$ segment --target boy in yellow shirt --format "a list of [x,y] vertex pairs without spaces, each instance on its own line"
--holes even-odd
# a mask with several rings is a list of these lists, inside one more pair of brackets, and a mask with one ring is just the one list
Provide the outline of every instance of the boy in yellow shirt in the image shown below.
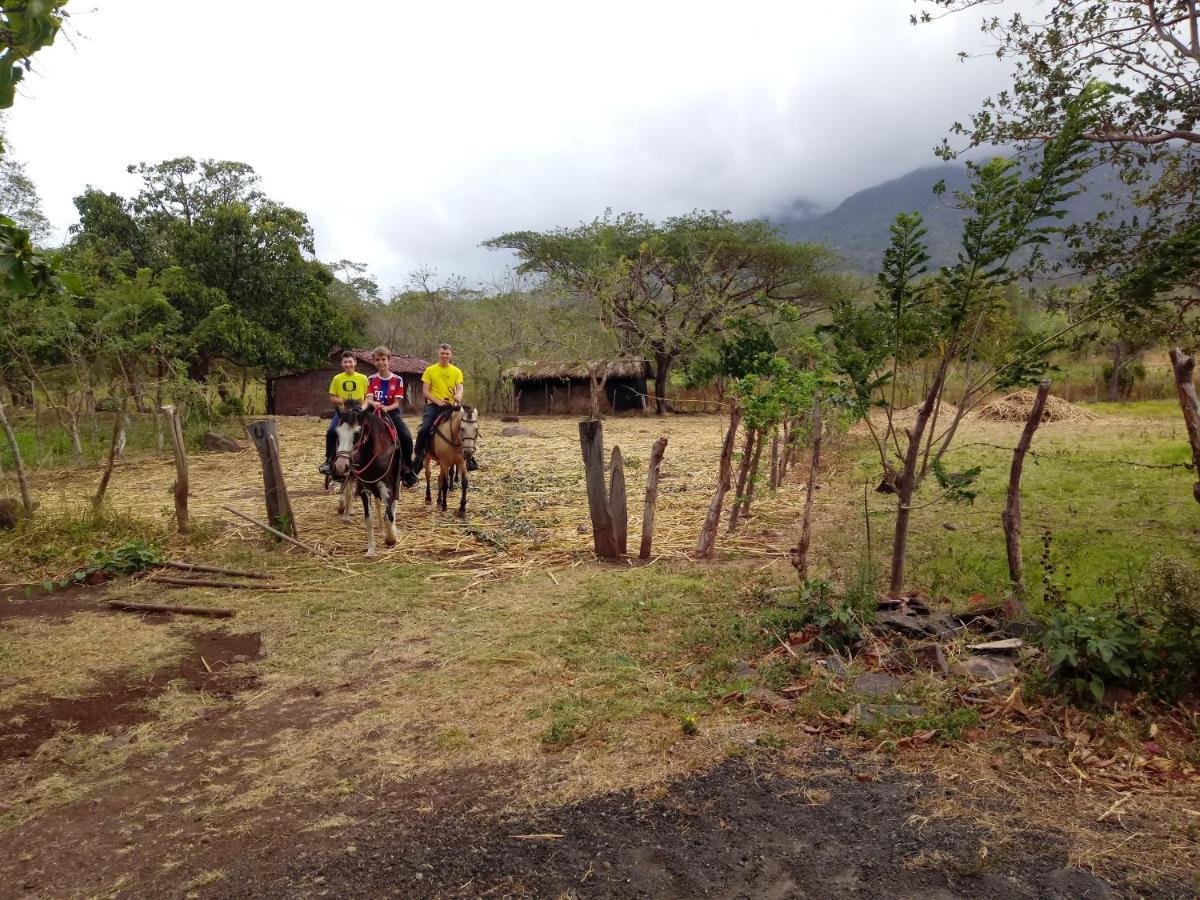
[[368,379],[365,375],[356,372],[356,358],[348,351],[342,354],[341,363],[342,372],[334,376],[329,387],[329,398],[336,408],[326,435],[326,460],[318,469],[324,475],[330,474],[337,443],[336,428],[340,420],[338,412],[343,409],[345,401],[354,400],[363,405],[367,395]]
[[422,376],[423,395],[426,402],[416,441],[413,457],[414,471],[419,471],[422,466],[434,420],[443,411],[448,407],[461,404],[464,388],[464,377],[462,371],[451,362],[452,350],[448,342],[439,345],[439,362],[426,367]]

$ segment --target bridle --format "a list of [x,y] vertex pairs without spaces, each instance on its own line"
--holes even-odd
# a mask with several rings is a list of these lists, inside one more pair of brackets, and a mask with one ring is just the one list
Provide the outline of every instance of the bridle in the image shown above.
[[378,461],[386,450],[382,448],[377,448],[370,458],[363,465],[356,467],[353,462],[354,456],[358,455],[371,436],[371,430],[364,417],[360,422],[360,434],[353,448],[350,458],[350,472],[359,483],[374,484],[382,480],[387,475],[391,468],[391,463],[398,445],[398,441],[393,442],[386,447],[387,462],[378,476],[372,479],[363,477],[366,472]]

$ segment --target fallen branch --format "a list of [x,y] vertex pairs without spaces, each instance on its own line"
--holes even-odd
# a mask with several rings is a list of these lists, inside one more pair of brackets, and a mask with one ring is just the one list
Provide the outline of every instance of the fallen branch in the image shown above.
[[222,618],[228,618],[236,615],[236,611],[232,609],[140,603],[117,600],[107,600],[106,605],[113,609],[121,611],[145,613],[171,613]]
[[221,506],[222,509],[248,521],[269,533],[298,547],[318,557],[324,557],[323,553],[317,549],[270,526],[248,515],[228,506]]
[[244,589],[265,592],[279,592],[287,589],[277,586],[266,586],[258,584],[250,584],[226,581],[214,581],[202,579],[194,579],[152,575],[147,578],[148,581],[160,584],[183,587],[201,587],[231,589]]
[[267,573],[252,572],[226,568],[168,560],[164,560],[159,565],[187,572],[202,572],[234,576],[253,579],[269,580],[273,577]]

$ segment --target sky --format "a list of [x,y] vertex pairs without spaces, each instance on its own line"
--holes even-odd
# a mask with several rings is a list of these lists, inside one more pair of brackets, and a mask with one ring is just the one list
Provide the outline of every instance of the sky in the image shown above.
[[911,27],[912,0],[723,0],[645,0],[413,3],[406,0],[360,0],[354,4],[290,0],[73,0],[68,36],[38,55],[7,122],[13,152],[26,166],[60,235],[76,218],[72,200],[86,185],[130,195],[138,188],[125,166],[186,155],[249,162],[270,196],[306,212],[314,228],[319,258],[363,261],[386,290],[420,266],[485,284],[500,277],[512,258],[478,246],[503,231],[576,225],[614,208],[660,218],[697,209],[726,209],[743,218],[768,214],[801,199],[829,207],[862,188],[936,162],[931,151],[953,121],[967,118],[985,96],[1004,86],[1006,72],[994,59],[958,63],[957,50],[980,48],[979,16],[969,13],[920,27]]

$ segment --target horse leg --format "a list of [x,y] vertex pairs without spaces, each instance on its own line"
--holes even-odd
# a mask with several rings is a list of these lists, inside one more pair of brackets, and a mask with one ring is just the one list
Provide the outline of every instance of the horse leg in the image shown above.
[[371,493],[368,491],[363,491],[362,496],[367,530],[368,548],[366,554],[367,558],[376,558],[378,554],[375,541],[374,522],[372,512]]
[[426,486],[425,504],[429,504],[432,502],[431,491],[431,472],[432,460],[427,452],[424,463]]
[[343,482],[343,486],[339,496],[338,511],[342,518],[342,521],[348,524],[353,522],[350,508],[354,492],[354,477],[348,474]]
[[460,457],[456,465],[461,481],[461,500],[457,515],[460,519],[465,519],[466,515],[467,494],[468,486],[468,477],[465,465],[465,461]]
[[395,513],[396,491],[392,490],[390,485],[381,485],[381,501],[384,519],[384,536],[385,544],[390,547],[397,543],[397,538],[395,524]]
[[448,473],[439,465],[439,482],[438,505],[439,510],[446,511],[447,507],[448,481]]

